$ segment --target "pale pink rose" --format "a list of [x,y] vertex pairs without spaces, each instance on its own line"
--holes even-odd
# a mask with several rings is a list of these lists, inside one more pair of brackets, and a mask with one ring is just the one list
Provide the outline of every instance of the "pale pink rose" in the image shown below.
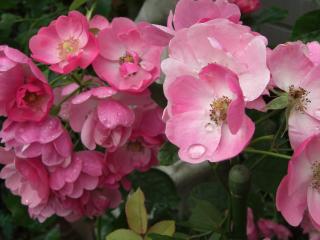
[[141,36],[140,30],[141,26],[126,18],[114,18],[110,27],[99,32],[98,39],[100,54],[93,63],[94,70],[100,78],[109,83],[113,87],[121,91],[136,92],[141,92],[144,90],[158,78],[160,74],[160,56],[162,51],[162,47],[153,46],[144,41]]
[[40,121],[48,115],[53,102],[53,93],[44,76],[34,63],[29,58],[19,51],[4,45],[0,45],[0,115],[5,116],[14,121],[22,122],[27,121]]
[[213,19],[222,18],[227,19],[235,23],[239,23],[241,14],[238,6],[229,2],[225,0],[218,0],[214,1],[210,0],[180,0],[177,4],[173,15],[171,11],[167,21],[167,27],[161,26],[159,25],[145,24],[143,30],[143,35],[146,40],[153,44],[161,46],[165,46],[169,44],[170,39],[174,36],[176,32],[184,28],[187,28],[197,23],[201,23],[206,22]]
[[16,155],[20,158],[32,158],[41,157],[42,162],[47,166],[53,168],[60,165],[68,165],[70,161],[72,150],[72,143],[69,134],[63,127],[59,119],[53,117],[49,117],[40,123],[30,122],[19,123],[8,120],[4,121],[3,127],[0,133],[1,140],[5,145],[7,149],[13,149]]
[[72,11],[66,16],[62,16],[51,22],[48,27],[42,27],[35,36],[30,39],[29,46],[32,53],[32,58],[40,62],[50,65],[50,69],[61,74],[66,74],[74,70],[78,67],[84,69],[88,67],[96,57],[98,54],[98,49],[95,37],[89,30],[89,23],[85,16],[76,11]]
[[236,4],[240,9],[242,13],[250,13],[256,11],[260,6],[260,0],[229,0],[229,2]]
[[289,163],[287,175],[282,180],[278,188],[276,198],[276,206],[288,223],[294,226],[298,226],[301,222],[305,214],[309,214],[310,218],[315,224],[320,225],[320,180],[319,176],[320,170],[319,156],[320,142],[320,135],[315,135],[305,140],[300,146],[295,149],[294,154]]
[[320,62],[320,46],[319,42],[315,41],[312,41],[314,42],[307,43],[308,51],[309,49],[307,56],[308,54],[309,59],[316,65],[318,65]]
[[97,144],[108,149],[108,151],[115,151],[116,148],[125,144],[131,133],[131,127],[134,121],[134,113],[129,107],[119,101],[111,98],[116,92],[115,90],[109,87],[97,87],[82,93],[72,99],[70,107],[70,125],[75,132],[81,132],[81,138],[82,142],[88,149],[93,150],[95,149]]
[[256,225],[255,225],[253,212],[251,208],[248,208],[247,211],[247,226],[246,231],[248,240],[258,240],[258,233]]
[[320,70],[320,66],[315,66],[313,62],[308,57],[308,48],[301,42],[290,43],[282,44],[275,48],[269,58],[268,63],[271,73],[273,82],[275,86],[288,93],[289,99],[291,106],[291,110],[289,115],[288,124],[289,137],[291,145],[294,149],[308,137],[319,132],[320,128],[320,96],[319,98],[320,84],[319,78]]
[[212,162],[216,162],[231,158],[239,154],[246,146],[252,137],[255,127],[253,122],[246,116],[244,111],[245,105],[238,79],[236,74],[226,68],[216,64],[210,64],[200,72],[199,77],[187,76],[177,77],[167,88],[166,95],[168,102],[167,110],[169,114],[169,119],[166,123],[166,135],[171,142],[179,147],[179,155],[181,160],[193,163],[198,163],[207,160]]
[[263,94],[270,79],[270,73],[267,67],[267,58],[266,39],[262,36],[252,32],[249,27],[234,23],[224,19],[216,19],[205,23],[193,25],[190,28],[179,31],[170,42],[169,47],[169,57],[162,62],[162,69],[166,76],[164,83],[164,91],[166,92],[168,87],[177,77],[185,75],[197,76],[203,67],[211,63],[219,64],[233,71],[237,76],[246,102],[255,100]]
[[168,17],[168,26],[173,27],[175,31],[185,28],[187,28],[197,23],[201,23],[206,22],[213,19],[221,18],[228,19],[235,23],[239,23],[241,14],[239,9],[236,5],[229,2],[225,0],[218,0],[214,1],[210,0],[180,0],[177,4],[172,18]]
[[106,28],[110,27],[110,24],[108,20],[104,17],[100,15],[96,15],[90,20],[89,25],[90,31],[94,33],[96,35],[100,31]]
[[291,236],[292,238],[292,233],[284,226],[267,219],[259,219],[257,223],[260,231],[263,236],[271,239],[273,237],[277,237],[277,239],[282,240],[288,240]]
[[[48,175],[47,171],[43,165],[40,158],[21,159],[17,157],[16,158],[12,152],[11,156],[11,160],[9,163],[9,157],[5,162],[6,165],[3,167],[0,173],[0,178],[5,179],[5,186],[15,195],[21,196],[21,203],[31,208],[35,207],[43,203],[46,203],[49,197],[50,192],[49,185]],[[1,154],[1,163],[4,164]],[[1,153],[5,152],[1,148]]]

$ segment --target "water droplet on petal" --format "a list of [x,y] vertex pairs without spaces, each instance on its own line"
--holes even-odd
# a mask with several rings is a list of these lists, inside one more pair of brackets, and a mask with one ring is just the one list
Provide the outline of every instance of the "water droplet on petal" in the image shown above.
[[198,159],[202,157],[206,151],[206,148],[203,146],[199,144],[194,144],[189,147],[188,152],[189,156],[193,159]]
[[211,123],[207,123],[205,126],[205,130],[208,132],[212,132],[214,130],[215,126]]

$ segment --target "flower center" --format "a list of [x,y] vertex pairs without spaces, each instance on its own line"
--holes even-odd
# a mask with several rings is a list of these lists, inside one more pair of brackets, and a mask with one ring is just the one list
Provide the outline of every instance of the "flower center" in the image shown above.
[[227,113],[228,107],[232,100],[225,96],[223,96],[213,101],[210,105],[211,109],[210,110],[210,117],[211,121],[215,122],[216,125],[220,125],[221,124],[225,121],[227,117]]
[[138,141],[132,142],[134,141],[130,141],[129,143],[128,141],[127,148],[128,150],[132,152],[142,152],[144,150],[144,146]]
[[71,38],[71,39],[63,41],[63,42],[59,44],[58,48],[59,52],[59,57],[64,60],[68,58],[71,55],[73,55],[78,52],[79,48],[79,41],[76,39]]
[[312,171],[313,175],[312,180],[312,188],[320,192],[320,161],[318,161],[312,164]]
[[24,100],[28,103],[35,103],[33,102],[37,101],[37,95],[36,93],[28,92],[27,92],[24,98]]
[[310,93],[301,87],[297,88],[296,88],[292,85],[290,86],[289,87],[289,94],[291,103],[294,105],[295,109],[296,110],[302,112],[306,110],[307,106],[307,104],[311,102],[307,96]]
[[126,78],[136,75],[140,68],[139,62],[140,64],[140,59],[137,53],[135,52],[127,52],[126,55],[123,56],[119,58],[120,69],[120,73],[122,77]]
[[119,57],[121,58],[119,60],[120,64],[129,63],[134,63],[135,61],[134,62],[134,57],[132,55],[128,54],[124,55],[126,56]]

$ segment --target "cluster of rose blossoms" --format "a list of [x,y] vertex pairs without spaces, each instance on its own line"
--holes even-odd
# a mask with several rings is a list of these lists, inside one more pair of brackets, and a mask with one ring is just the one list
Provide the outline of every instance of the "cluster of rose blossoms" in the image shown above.
[[251,140],[256,126],[245,113],[245,109],[255,109],[259,111],[266,111],[266,104],[263,97],[272,91],[288,99],[288,135],[294,154],[289,163],[287,174],[279,186],[276,203],[277,208],[291,225],[298,226],[305,217],[318,229],[320,224],[320,161],[319,156],[320,138],[320,45],[317,41],[306,44],[299,41],[282,44],[272,50],[267,47],[267,38],[240,23],[240,12],[237,6],[221,0],[214,1],[206,0],[180,0],[177,5],[174,13],[169,15],[167,27],[152,25],[147,28],[145,36],[152,43],[161,46],[168,46],[169,57],[160,64],[165,75],[164,92],[168,102],[163,118],[166,122],[166,135],[170,142],[179,147],[179,155],[182,160],[194,164],[206,161],[217,162],[232,158],[241,153]]
[[[30,216],[42,221],[55,214],[72,222],[83,216],[91,217],[103,214],[107,209],[117,207],[121,200],[120,187],[131,188],[126,176],[134,170],[145,171],[157,163],[157,152],[165,140],[164,133],[165,126],[161,118],[163,110],[153,101],[147,87],[160,76],[160,57],[163,48],[149,44],[142,39],[141,30],[144,24],[136,24],[127,18],[116,18],[110,23],[102,16],[94,16],[90,21],[78,11],[72,11],[66,16],[62,16],[51,22],[49,26],[41,28],[37,34],[30,39],[31,57],[41,63],[50,65],[50,69],[67,80],[54,88],[47,82],[46,78],[32,60],[19,51],[4,45],[0,46],[0,108],[1,116],[6,116],[0,134],[2,144],[0,162],[5,165],[1,170],[0,177],[5,179],[5,185],[12,193],[21,197],[21,202],[28,207]],[[79,72],[79,68],[86,70],[91,64],[99,78]]]
[[[101,214],[108,208],[116,207],[122,199],[118,187],[130,188],[130,183],[125,177],[134,170],[145,171],[157,163],[156,154],[166,137],[178,147],[181,160],[194,164],[206,161],[217,162],[231,158],[241,153],[254,135],[255,125],[245,112],[245,108],[265,111],[266,107],[263,97],[275,88],[288,97],[290,104],[288,127],[290,143],[295,152],[289,163],[287,176],[282,180],[277,193],[277,208],[291,225],[297,226],[308,218],[316,229],[320,223],[320,161],[318,157],[320,146],[320,77],[320,46],[316,41],[305,45],[301,42],[292,42],[280,45],[272,50],[267,47],[267,39],[240,22],[241,13],[238,6],[225,0],[179,0],[174,13],[169,14],[167,27],[143,22],[137,24],[126,18],[116,18],[110,23],[100,15],[88,20],[81,13],[73,11],[56,19],[30,39],[31,57],[37,61],[50,66],[50,70],[72,79],[71,83],[52,89],[44,76],[30,58],[7,46],[1,46],[0,77],[0,115],[7,117],[0,133],[1,140],[5,147],[1,149],[0,162],[5,165],[0,174],[9,189],[15,194],[21,196],[23,204],[27,205],[31,216],[42,221],[54,214],[73,221],[84,215],[91,217]],[[148,86],[158,79],[160,74],[160,56],[166,47],[170,55],[161,64],[161,68],[165,75],[163,87],[168,104],[164,111],[151,99]],[[286,239],[291,233],[265,220],[259,227],[264,236],[269,237],[266,231],[271,228]],[[91,65],[98,77],[74,73]]]

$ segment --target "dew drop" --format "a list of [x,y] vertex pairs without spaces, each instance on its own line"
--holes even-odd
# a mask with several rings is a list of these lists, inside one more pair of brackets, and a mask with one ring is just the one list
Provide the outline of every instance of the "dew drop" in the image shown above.
[[193,159],[197,159],[202,157],[206,151],[206,148],[203,146],[199,144],[194,144],[189,147],[188,152],[189,156]]

